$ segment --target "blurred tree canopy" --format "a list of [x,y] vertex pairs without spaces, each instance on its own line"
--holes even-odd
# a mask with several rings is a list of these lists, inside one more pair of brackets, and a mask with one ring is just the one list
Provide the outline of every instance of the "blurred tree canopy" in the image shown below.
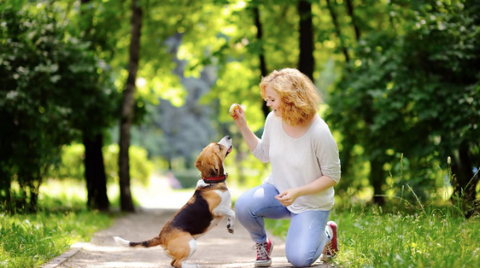
[[[370,0],[279,0],[212,0],[208,1],[172,0],[138,0],[137,6],[143,12],[134,111],[133,143],[146,147],[150,157],[159,156],[171,164],[171,158],[182,156],[188,164],[205,144],[227,133],[234,137],[237,173],[243,182],[244,170],[264,169],[263,164],[253,168],[247,149],[227,112],[232,103],[244,104],[250,126],[260,136],[267,111],[257,86],[261,78],[276,69],[295,67],[310,75],[326,100],[320,112],[334,133],[340,148],[343,177],[338,187],[340,194],[349,197],[368,188],[373,189],[374,202],[384,204],[386,195],[396,195],[406,183],[425,201],[443,184],[449,167],[454,172],[454,195],[465,200],[465,210],[471,210],[478,200],[478,175],[474,172],[480,165],[479,129],[479,26],[480,2],[471,0],[376,1]],[[76,141],[91,144],[97,153],[92,156],[93,163],[99,163],[98,153],[113,124],[120,121],[120,93],[126,88],[130,42],[131,1],[115,0],[40,0],[36,1],[8,0],[0,2],[0,120],[2,124],[0,162],[1,181],[0,198],[3,203],[11,199],[11,182],[19,182],[21,201],[33,200],[47,168],[59,162],[61,146]],[[250,172],[261,182],[260,173]],[[450,155],[452,162],[448,167],[446,160]],[[97,173],[105,167],[95,166]]]

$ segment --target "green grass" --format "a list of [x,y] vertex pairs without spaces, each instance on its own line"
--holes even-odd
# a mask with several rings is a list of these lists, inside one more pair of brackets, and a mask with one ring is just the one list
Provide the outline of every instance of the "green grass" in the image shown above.
[[80,191],[74,192],[82,187],[78,185],[72,187],[71,182],[60,183],[53,183],[43,188],[39,200],[39,212],[35,214],[24,214],[20,213],[12,215],[0,212],[0,267],[38,267],[69,249],[72,244],[82,241],[88,242],[95,231],[109,227],[113,222],[115,216],[94,211],[87,211],[85,207],[85,195]]
[[[422,209],[412,215],[405,212],[384,213],[381,208],[373,207],[357,207],[343,210],[333,210],[329,218],[338,223],[340,251],[337,257],[333,259],[335,265],[345,267],[478,267],[480,260],[480,236],[478,232],[480,228],[480,221],[479,217],[467,219],[459,215],[449,207],[439,208],[427,208],[424,213]],[[288,229],[289,220],[275,221],[267,220],[267,227],[273,230],[273,234],[285,237]]]
[[95,212],[81,211],[71,212],[43,212],[35,214],[21,215],[10,215],[0,214],[0,267],[36,267],[61,254],[73,244],[80,241],[89,241],[90,236],[97,230],[108,227],[112,223],[112,218],[106,215]]

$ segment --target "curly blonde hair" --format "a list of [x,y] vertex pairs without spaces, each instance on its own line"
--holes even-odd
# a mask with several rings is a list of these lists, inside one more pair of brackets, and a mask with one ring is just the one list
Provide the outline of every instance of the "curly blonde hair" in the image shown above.
[[266,99],[266,95],[265,91],[268,84],[278,94],[283,104],[282,107],[282,119],[292,126],[301,125],[307,122],[317,113],[319,105],[322,100],[316,88],[310,79],[305,75],[296,69],[286,68],[279,71],[275,70],[266,77],[263,77],[260,83],[261,94],[262,98]]

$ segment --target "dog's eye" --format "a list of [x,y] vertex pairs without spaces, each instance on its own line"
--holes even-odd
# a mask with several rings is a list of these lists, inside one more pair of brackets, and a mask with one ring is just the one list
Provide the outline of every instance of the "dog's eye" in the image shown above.
[[219,145],[219,149],[222,150],[223,149],[223,145],[219,144],[217,145]]

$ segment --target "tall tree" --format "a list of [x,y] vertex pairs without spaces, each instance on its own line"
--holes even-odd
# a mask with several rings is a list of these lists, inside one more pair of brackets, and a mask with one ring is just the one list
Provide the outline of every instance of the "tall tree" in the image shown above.
[[107,194],[107,180],[105,171],[105,167],[102,149],[103,147],[103,135],[100,133],[95,134],[91,137],[88,130],[83,130],[83,142],[85,149],[85,156],[84,160],[86,184],[87,188],[87,204],[89,208],[97,209],[103,211],[108,211],[110,206]]
[[[108,211],[110,206],[107,193],[107,180],[105,171],[105,167],[102,149],[103,147],[103,135],[100,128],[94,128],[90,126],[82,127],[83,144],[85,148],[85,156],[84,160],[85,172],[85,177],[87,189],[87,203],[88,207],[104,211]],[[94,28],[93,23],[94,13],[96,9],[87,7],[90,4],[91,0],[81,0],[82,10],[81,15],[84,19],[86,27],[83,37],[84,41],[92,42],[93,32]],[[89,107],[94,109],[95,111],[86,112],[91,116],[98,117],[106,116],[102,113],[98,114],[98,107]]]
[[[264,52],[263,43],[263,27],[260,18],[260,14],[259,7],[257,6],[253,6],[252,10],[253,10],[255,25],[257,29],[256,38],[257,38],[257,42],[259,42],[259,57],[261,76],[265,78],[268,74]],[[270,112],[269,108],[264,100],[260,100],[262,101],[262,111],[265,117],[266,118]]]
[[340,41],[340,47],[344,55],[347,66],[350,61],[350,58],[347,47],[346,47],[344,39],[342,33],[337,17],[337,15],[333,6],[330,0],[326,0],[327,4],[331,17],[331,19],[334,25],[335,31]]
[[138,0],[132,0],[131,7],[131,37],[129,55],[128,76],[126,86],[123,95],[120,129],[120,142],[119,163],[120,191],[121,211],[134,212],[134,207],[130,187],[129,155],[130,135],[130,129],[133,121],[135,101],[134,98],[136,77],[138,69],[140,50],[140,41],[142,22],[142,2]]
[[315,66],[314,55],[313,57],[314,45],[313,31],[312,20],[312,7],[310,2],[305,0],[298,1],[298,11],[300,19],[299,24],[299,34],[300,32],[299,43],[300,51],[298,67],[299,70],[306,75],[314,82],[313,75]]
[[355,15],[354,8],[352,1],[353,0],[345,0],[345,3],[347,8],[347,12],[351,19],[351,23],[354,29],[355,33],[355,37],[357,42],[360,40],[361,34],[358,24],[357,19]]

